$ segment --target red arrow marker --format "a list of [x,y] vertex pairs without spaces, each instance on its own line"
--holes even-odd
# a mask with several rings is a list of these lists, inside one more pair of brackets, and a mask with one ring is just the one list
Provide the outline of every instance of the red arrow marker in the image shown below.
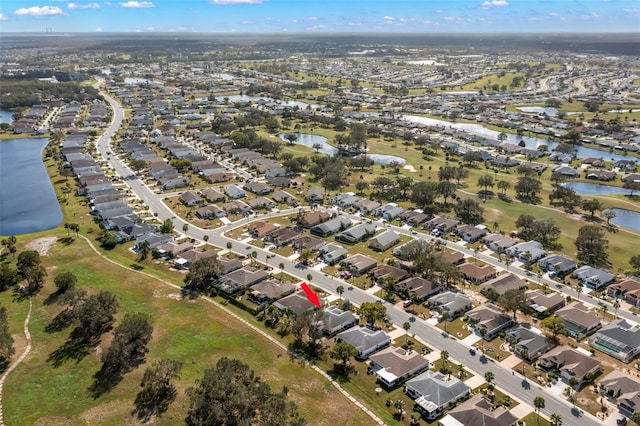
[[321,306],[318,296],[314,293],[306,283],[302,283],[301,286],[302,289],[305,293],[309,301],[317,307],[320,308]]

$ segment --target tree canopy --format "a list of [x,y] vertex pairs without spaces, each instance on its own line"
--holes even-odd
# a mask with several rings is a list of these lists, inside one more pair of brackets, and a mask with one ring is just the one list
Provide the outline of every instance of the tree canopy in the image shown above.
[[8,320],[6,307],[0,306],[0,373],[4,371],[9,364],[11,359],[15,352],[15,349],[13,345],[14,341],[13,337],[12,337],[8,327]]
[[191,387],[187,391],[190,401],[190,407],[185,421],[188,426],[208,425],[227,426],[252,426],[256,425],[267,426],[300,426],[305,424],[304,419],[300,417],[296,405],[286,399],[288,391],[285,387],[281,392],[274,393],[269,385],[261,381],[248,366],[237,360],[224,357],[219,360],[214,368],[205,370],[203,379],[199,381],[195,387]]
[[135,402],[136,411],[140,419],[146,420],[155,415],[160,415],[166,411],[171,403],[175,400],[177,393],[176,387],[171,381],[180,377],[180,373],[182,368],[182,363],[178,361],[170,359],[164,359],[155,362],[146,369],[141,384],[142,388],[136,397]]
[[575,243],[577,250],[577,259],[595,267],[606,267],[610,265],[608,258],[608,241],[602,228],[598,226],[588,225],[580,228]]
[[207,294],[212,290],[215,282],[219,277],[220,268],[216,257],[208,257],[199,259],[192,264],[184,280],[186,285],[185,287],[191,290]]

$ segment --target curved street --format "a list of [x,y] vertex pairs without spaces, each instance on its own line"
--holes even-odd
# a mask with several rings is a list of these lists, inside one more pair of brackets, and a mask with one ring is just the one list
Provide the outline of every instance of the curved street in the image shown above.
[[[113,118],[111,124],[97,142],[98,151],[115,171],[160,221],[171,219],[176,230],[182,230],[184,224],[189,224],[186,235],[202,241],[205,234],[209,238],[208,243],[220,248],[227,248],[227,243],[232,242],[231,252],[246,256],[255,251],[259,262],[273,265],[284,264],[284,272],[301,280],[307,280],[307,274],[311,274],[311,282],[324,290],[335,294],[338,286],[350,287],[343,281],[326,275],[319,271],[311,269],[298,269],[291,260],[261,248],[241,243],[224,235],[227,231],[265,218],[266,214],[252,216],[221,227],[215,230],[204,230],[178,217],[162,200],[162,196],[156,194],[142,182],[124,162],[114,155],[110,155],[110,142],[124,120],[124,111],[120,104],[108,94],[103,91],[103,96],[113,109]],[[504,393],[530,406],[536,396],[542,396],[546,402],[546,407],[540,411],[547,416],[553,413],[561,414],[563,420],[571,424],[579,422],[585,425],[600,425],[602,421],[587,413],[582,413],[571,406],[567,401],[559,399],[538,385],[487,358],[482,362],[480,357],[470,355],[468,346],[455,339],[443,337],[440,329],[417,318],[411,327],[411,332],[428,345],[440,351],[446,349],[449,353],[451,359],[461,364],[478,376],[483,377],[486,371],[491,370],[495,376],[494,382]],[[482,253],[477,253],[458,244],[448,242],[447,247],[469,256],[475,256],[482,261],[499,268],[507,269],[503,262]],[[343,296],[358,305],[365,302],[373,302],[380,299],[356,287],[351,287]],[[387,313],[390,321],[400,327],[413,316],[394,306],[386,303]],[[576,299],[578,295],[574,290],[543,277],[542,281]],[[310,207],[301,207],[270,213],[269,217],[289,215]],[[414,237],[409,229],[387,224],[386,227],[400,233]],[[530,279],[523,270],[512,265],[508,270],[522,278]],[[619,311],[617,315],[635,322],[636,318],[627,312]],[[416,237],[424,239],[434,239],[431,236],[419,233]],[[588,296],[583,296],[582,300],[592,304]],[[386,225],[380,222],[373,222],[380,226]]]

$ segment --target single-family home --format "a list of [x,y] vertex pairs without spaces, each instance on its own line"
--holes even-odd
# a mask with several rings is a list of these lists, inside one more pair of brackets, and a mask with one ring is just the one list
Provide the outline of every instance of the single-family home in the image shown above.
[[466,316],[468,324],[476,333],[481,334],[480,330],[484,329],[486,332],[483,337],[485,340],[490,341],[498,335],[502,331],[510,327],[514,324],[513,318],[509,315],[505,314],[502,309],[490,303],[486,303],[467,312]]
[[410,297],[410,298],[416,302],[420,302],[440,292],[442,288],[440,285],[431,280],[415,276],[406,279],[397,283],[395,287],[397,292],[406,292]]
[[327,244],[320,249],[320,254],[324,262],[332,266],[348,256],[348,251],[340,245],[336,244]]
[[257,195],[265,195],[274,191],[270,186],[260,182],[256,181],[249,181],[244,184],[244,188],[245,190]]
[[206,188],[200,191],[200,192],[203,197],[208,201],[213,203],[225,201],[226,198],[225,195],[213,188]]
[[203,200],[196,192],[192,191],[185,191],[180,195],[179,199],[185,206],[189,207],[193,207],[198,205],[202,203],[204,201]]
[[589,310],[587,306],[580,302],[575,302],[556,311],[556,316],[562,319],[567,330],[567,334],[579,341],[591,334],[601,327],[602,325],[600,317]]
[[334,197],[330,200],[330,204],[338,206],[342,208],[346,208],[355,205],[359,198],[352,192],[346,192],[348,193],[343,193]]
[[295,206],[300,205],[298,201],[294,196],[283,190],[277,190],[273,192],[271,198],[277,203],[282,204],[286,204],[290,206]]
[[390,221],[394,219],[404,212],[404,208],[400,207],[395,203],[388,203],[375,209],[372,213],[376,216],[381,217],[385,220]]
[[506,273],[499,276],[481,285],[481,292],[486,295],[493,291],[495,295],[500,296],[510,290],[516,290],[525,287],[525,284],[518,276],[511,273]]
[[350,226],[352,222],[349,218],[342,216],[338,216],[334,218],[327,221],[311,227],[310,232],[315,235],[322,237],[327,237],[336,233]]
[[400,237],[395,231],[391,230],[386,230],[374,237],[369,240],[369,248],[378,251],[385,251],[400,242]]
[[577,266],[576,262],[571,259],[561,255],[555,254],[551,254],[544,257],[538,261],[539,267],[544,270],[554,274],[560,277],[563,277],[573,271]]
[[519,324],[519,325],[511,329],[506,332],[506,338],[510,343],[512,348],[512,352],[517,356],[529,362],[535,361],[540,356],[549,350],[551,346],[546,338],[541,332],[537,332],[527,324]]
[[380,203],[374,200],[370,200],[365,198],[362,198],[355,203],[355,206],[361,213],[366,215],[371,214],[371,212],[380,207]]
[[473,426],[477,425],[488,426],[516,426],[519,419],[506,408],[502,406],[495,408],[494,403],[485,398],[483,395],[476,395],[460,404],[456,407],[448,411],[447,415],[438,421],[438,426]]
[[294,249],[298,250],[302,250],[306,249],[312,252],[320,250],[325,244],[325,241],[321,238],[311,235],[304,235],[294,241],[293,245]]
[[278,229],[277,225],[267,221],[257,221],[252,223],[247,226],[248,233],[255,238],[262,238],[268,235],[272,232]]
[[322,211],[309,211],[303,213],[297,220],[297,224],[304,228],[311,228],[317,225],[326,221],[330,218],[330,214],[326,212]]
[[619,283],[614,284],[610,285],[607,289],[607,296],[615,298],[622,298],[633,306],[638,306],[640,301],[640,282],[633,279],[626,279]]
[[472,308],[472,299],[460,293],[454,293],[450,291],[448,291],[428,297],[428,305],[441,313],[447,312],[449,316],[449,320],[452,320],[468,311]]
[[470,395],[471,388],[458,378],[448,376],[439,372],[426,371],[418,376],[413,378],[406,382],[406,394],[415,400],[415,409],[422,413],[425,418],[430,421],[438,417],[447,409],[454,407],[456,403],[465,399]]
[[497,253],[502,253],[508,248],[516,244],[516,240],[515,240],[508,236],[496,233],[491,233],[483,237],[483,243],[491,250]]
[[246,202],[252,210],[264,209],[269,210],[273,209],[276,205],[275,202],[265,197],[255,197],[257,198],[248,199]]
[[589,338],[589,345],[593,348],[605,353],[623,362],[628,363],[640,353],[640,327],[634,325],[622,319],[618,319],[611,322],[605,326]]
[[536,241],[528,241],[522,243],[516,244],[510,247],[505,250],[508,255],[516,258],[525,264],[530,264],[540,259],[546,255],[545,251],[540,243]]
[[562,293],[555,292],[551,292],[547,294],[538,289],[525,291],[531,308],[535,315],[539,317],[545,317],[553,313],[564,306],[567,301]]
[[463,225],[458,227],[456,231],[459,236],[465,241],[471,243],[475,242],[479,240],[487,234],[486,226],[482,225]]
[[407,224],[412,225],[410,226],[416,227],[421,225],[425,222],[431,218],[431,215],[425,213],[421,210],[418,209],[406,211],[400,215],[400,219]]
[[[282,311],[288,310],[293,313],[294,317],[302,314],[307,311],[318,308],[311,302],[310,302],[305,293],[301,291],[299,291],[284,297],[273,303],[274,307]],[[323,299],[320,299],[321,308],[322,306],[323,308],[325,303]]]
[[325,192],[323,187],[312,186],[308,188],[307,193],[305,197],[305,200],[312,204],[322,204],[324,200]]
[[226,274],[217,281],[216,286],[228,294],[234,293],[242,288],[249,287],[262,281],[268,278],[268,274],[265,270],[253,268],[253,267],[246,266]]
[[302,231],[298,229],[291,227],[280,227],[270,233],[269,233],[266,239],[271,242],[278,247],[281,247],[288,244],[292,243],[302,235]]
[[465,279],[471,283],[476,284],[480,284],[497,276],[497,271],[494,267],[490,265],[486,265],[480,266],[474,263],[464,263],[457,267]]
[[599,381],[599,385],[608,399],[616,403],[620,412],[630,417],[637,411],[640,411],[640,383],[622,371],[614,370]]
[[572,275],[583,283],[583,285],[592,290],[599,290],[605,287],[614,281],[615,275],[605,270],[585,265],[574,271]]
[[419,353],[414,351],[409,352],[402,348],[390,347],[368,357],[370,360],[369,369],[377,376],[377,380],[386,387],[391,388],[403,383],[407,379],[428,369],[430,363]]
[[342,263],[341,261],[341,266],[352,273],[357,276],[362,275],[374,268],[377,264],[376,260],[368,256],[361,254],[356,254],[346,258]]
[[572,376],[576,379],[578,384],[581,384],[592,379],[600,370],[601,366],[601,362],[595,358],[573,349],[566,345],[561,345],[554,348],[541,356],[538,360],[539,367],[545,370],[558,372],[564,382],[568,384]]
[[281,298],[293,293],[296,289],[295,285],[287,282],[281,282],[280,280],[272,279],[267,279],[251,286],[247,294],[248,299],[259,305],[261,304],[270,302]]
[[385,348],[391,344],[391,338],[381,330],[374,330],[367,327],[357,326],[341,332],[337,336],[337,341],[349,343],[356,348],[357,353],[356,358],[360,360],[365,360],[372,354],[380,350]]
[[405,278],[409,273],[409,272],[401,268],[392,265],[386,264],[382,264],[377,266],[370,271],[370,275],[372,279],[380,285],[384,286],[390,278],[393,282],[397,282]]
[[342,232],[336,236],[336,240],[338,240],[348,244],[355,244],[364,240],[371,236],[375,233],[377,228],[376,225],[364,223],[360,223],[362,224],[357,225]]
[[431,230],[437,229],[443,233],[446,233],[460,224],[460,219],[451,218],[446,216],[437,216],[430,220],[425,223],[423,227],[428,230],[433,231]]
[[340,310],[335,304],[324,309],[324,316],[322,317],[323,329],[324,334],[331,337],[340,332],[358,324],[358,318],[351,313],[353,312]]
[[236,185],[232,184],[231,185],[227,185],[224,189],[226,194],[231,198],[235,200],[242,198],[246,196],[246,192],[241,188]]

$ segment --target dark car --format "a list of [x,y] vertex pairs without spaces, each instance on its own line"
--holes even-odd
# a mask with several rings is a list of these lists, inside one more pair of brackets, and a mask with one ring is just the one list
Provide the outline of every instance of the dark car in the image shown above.
[[470,348],[469,351],[470,355],[475,356],[476,354],[476,350],[472,348]]

